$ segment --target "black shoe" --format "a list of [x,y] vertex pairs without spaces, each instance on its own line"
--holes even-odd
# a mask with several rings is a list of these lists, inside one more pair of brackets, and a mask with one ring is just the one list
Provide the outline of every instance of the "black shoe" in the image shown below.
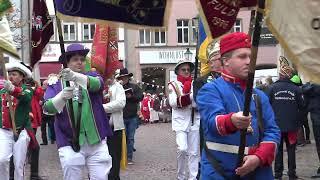
[[136,150],[137,149],[133,148],[133,152],[136,152]]
[[299,143],[298,142],[297,147],[302,147],[306,145],[306,143]]
[[51,140],[51,144],[54,144],[56,142],[53,140]]
[[48,143],[42,143],[39,145],[48,145]]
[[311,141],[310,140],[306,140],[305,144],[311,144]]
[[275,173],[274,178],[277,179],[281,180],[282,178],[282,174],[278,173]]
[[289,174],[288,172],[289,180],[294,180],[298,179],[298,175],[297,177],[296,173],[291,173]]
[[317,174],[311,176],[312,179],[316,179],[320,178],[320,174],[319,173],[315,173]]
[[289,180],[294,180],[298,179],[298,176],[294,175],[290,176],[289,175]]

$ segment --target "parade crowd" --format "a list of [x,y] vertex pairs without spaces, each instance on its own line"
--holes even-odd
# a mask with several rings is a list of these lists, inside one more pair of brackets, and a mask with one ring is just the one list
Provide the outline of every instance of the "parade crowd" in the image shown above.
[[[120,164],[123,157],[123,142],[125,138],[128,164],[134,164],[134,152],[135,132],[139,124],[155,123],[160,121],[172,123],[172,130],[176,133],[177,156],[177,180],[217,180],[241,178],[262,180],[281,179],[284,173],[283,156],[283,146],[285,142],[288,155],[288,179],[297,179],[296,168],[296,146],[310,143],[310,129],[308,123],[308,114],[310,114],[318,155],[320,159],[320,86],[311,82],[303,84],[296,71],[285,61],[280,61],[279,78],[275,83],[270,77],[263,82],[257,79],[251,100],[249,116],[244,116],[244,94],[248,77],[249,66],[251,55],[251,39],[246,33],[235,32],[225,35],[218,41],[212,41],[207,48],[207,56],[210,72],[199,78],[193,80],[192,73],[196,67],[191,61],[180,60],[175,67],[176,80],[168,82],[168,93],[151,94],[152,92],[143,92],[139,86],[130,81],[133,75],[125,68],[117,70],[104,79],[94,70],[84,72],[85,58],[90,50],[79,44],[71,44],[58,61],[68,66],[57,74],[51,74],[48,79],[39,84],[31,78],[31,69],[21,62],[7,63],[6,68],[9,76],[8,80],[4,80],[1,88],[0,153],[0,169],[1,179],[23,180],[25,164],[28,160],[31,165],[31,180],[44,179],[38,174],[40,146],[36,138],[37,128],[41,127],[42,145],[48,145],[47,125],[51,144],[56,143],[64,180],[81,180],[84,166],[88,169],[88,177],[93,180],[120,180]],[[247,130],[246,138],[245,157],[238,167],[238,149],[240,145],[240,130]],[[316,173],[313,178],[320,178],[320,166]],[[271,168],[274,161],[274,169]]]

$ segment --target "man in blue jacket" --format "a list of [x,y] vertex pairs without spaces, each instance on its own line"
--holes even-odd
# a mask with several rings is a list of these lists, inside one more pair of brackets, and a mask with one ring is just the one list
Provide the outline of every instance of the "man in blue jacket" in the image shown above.
[[[248,179],[250,178],[264,180],[269,180],[273,178],[271,165],[274,159],[276,151],[280,138],[280,132],[275,122],[272,108],[267,97],[262,91],[254,89],[254,92],[261,98],[262,114],[263,118],[262,122],[263,126],[263,130],[259,130],[255,104],[252,99],[250,110],[250,117],[243,116],[244,94],[248,73],[251,54],[251,43],[250,38],[247,34],[237,32],[223,36],[220,41],[220,51],[223,64],[223,69],[221,77],[210,83],[205,84],[199,92],[197,98],[197,102],[201,117],[202,123],[202,127],[204,130],[204,138],[206,142],[206,148],[202,154],[201,167],[201,176],[202,180],[212,180],[233,179],[237,174],[243,179]],[[240,142],[240,129],[247,129],[249,126],[252,131],[246,137],[247,141],[243,166],[237,167],[238,150]],[[211,160],[214,159],[216,163]]]
[[296,147],[298,130],[301,126],[302,122],[301,121],[304,107],[304,103],[302,95],[302,90],[295,84],[290,80],[293,74],[293,69],[289,66],[285,65],[281,65],[280,68],[280,74],[279,72],[280,79],[274,83],[270,86],[268,91],[269,99],[275,113],[276,121],[281,131],[281,139],[275,161],[275,178],[281,178],[283,173],[284,166],[283,165],[283,142],[285,142],[288,154],[288,174],[290,180],[297,179],[296,172],[296,164],[295,151]]

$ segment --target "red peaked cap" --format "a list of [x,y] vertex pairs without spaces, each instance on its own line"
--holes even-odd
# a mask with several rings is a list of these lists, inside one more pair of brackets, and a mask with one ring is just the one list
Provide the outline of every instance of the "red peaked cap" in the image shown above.
[[240,32],[236,32],[225,35],[221,38],[220,43],[220,54],[222,55],[233,50],[235,50],[241,48],[251,48],[251,40],[247,33]]

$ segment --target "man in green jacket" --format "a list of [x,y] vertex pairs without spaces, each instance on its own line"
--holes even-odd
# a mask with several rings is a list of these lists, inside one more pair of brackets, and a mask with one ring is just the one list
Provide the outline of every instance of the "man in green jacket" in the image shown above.
[[[14,169],[14,180],[24,180],[24,163],[25,163],[28,146],[31,139],[28,131],[32,131],[29,117],[29,113],[31,109],[30,103],[33,94],[31,90],[27,89],[23,84],[23,80],[27,77],[31,77],[31,71],[23,64],[19,62],[15,62],[13,63],[7,63],[6,66],[9,76],[9,80],[4,81],[4,87],[1,89],[0,94],[1,94],[0,99],[1,102],[0,107],[2,111],[0,119],[0,169],[1,179],[9,179],[9,164],[11,156],[13,156]],[[14,117],[17,134],[16,139],[15,137],[9,111],[8,98],[11,98],[13,103],[12,105],[14,112]]]

